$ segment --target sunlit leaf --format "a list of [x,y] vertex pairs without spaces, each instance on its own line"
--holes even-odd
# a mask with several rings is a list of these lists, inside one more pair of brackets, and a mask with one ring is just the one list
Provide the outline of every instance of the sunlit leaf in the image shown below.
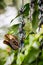
[[25,31],[27,35],[32,31],[32,26],[31,22],[26,22],[24,28]]
[[17,34],[18,33],[19,25],[20,24],[16,24],[16,25],[11,26],[9,30],[8,34]]

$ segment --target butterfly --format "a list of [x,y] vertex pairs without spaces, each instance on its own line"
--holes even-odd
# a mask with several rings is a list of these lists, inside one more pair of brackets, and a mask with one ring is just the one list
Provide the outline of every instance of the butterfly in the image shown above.
[[5,41],[4,39],[3,43],[6,44],[12,48],[13,50],[17,50],[19,47],[19,42],[17,37],[13,35],[9,34],[5,34],[4,38],[5,36]]

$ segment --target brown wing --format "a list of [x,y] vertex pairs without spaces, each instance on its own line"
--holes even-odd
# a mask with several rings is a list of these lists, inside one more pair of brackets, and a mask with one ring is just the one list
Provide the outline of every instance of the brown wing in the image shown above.
[[4,43],[8,45],[13,49],[15,50],[19,48],[19,43],[17,37],[10,34],[6,34],[5,37]]

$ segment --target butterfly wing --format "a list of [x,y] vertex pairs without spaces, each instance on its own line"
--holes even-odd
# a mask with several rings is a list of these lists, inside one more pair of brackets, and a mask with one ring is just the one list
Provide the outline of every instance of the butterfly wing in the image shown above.
[[10,34],[6,34],[5,37],[4,43],[8,45],[13,49],[15,50],[19,48],[19,43],[17,38],[15,38],[17,37]]

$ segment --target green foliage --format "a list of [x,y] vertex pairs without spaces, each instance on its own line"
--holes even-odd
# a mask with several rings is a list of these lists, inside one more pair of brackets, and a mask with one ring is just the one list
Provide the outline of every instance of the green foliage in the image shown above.
[[25,24],[24,29],[26,34],[28,35],[32,30],[32,25],[30,21],[27,21]]
[[17,34],[18,33],[19,25],[20,24],[18,24],[11,26],[9,29],[8,34]]
[[11,65],[16,65],[17,56],[18,54],[18,50],[14,51],[14,60]]
[[18,13],[18,14],[15,18],[11,20],[11,22],[16,18],[22,15],[23,15],[24,18],[28,16],[29,14],[29,9],[30,11],[29,4],[28,2],[25,6],[24,4],[24,9],[22,13]]
[[[41,36],[37,37],[36,38],[36,34],[29,34],[27,38],[25,40],[28,38],[28,42],[25,46],[21,51],[21,52],[18,53],[16,57],[16,65],[35,65],[36,64],[36,60],[39,55],[40,51],[39,47],[40,45],[40,43],[38,39],[40,39]],[[43,62],[43,50],[42,53],[40,57],[39,56],[40,59],[38,63],[39,65],[43,64],[42,60]],[[36,40],[34,39],[37,38]],[[15,63],[13,64],[15,65]],[[37,33],[37,35],[38,35],[38,34]],[[40,33],[40,35],[41,35],[41,34]],[[43,36],[42,35],[42,37],[43,37]],[[25,45],[25,42],[24,43]],[[15,61],[14,60],[14,62],[15,62]]]
[[29,9],[30,11],[29,4],[30,3],[28,3],[24,5],[24,9],[22,13],[19,13],[16,17],[16,18],[20,16],[20,15],[24,15],[22,16],[25,17],[29,15]]
[[[34,3],[34,12],[33,12],[33,19],[32,22],[29,22],[28,21],[25,24],[24,28],[23,28],[26,34],[25,34],[25,39],[24,39],[24,47],[21,49],[21,52],[19,48],[18,50],[13,50],[13,53],[14,53],[14,59],[11,65],[37,65],[37,63],[38,63],[38,65],[43,65],[43,50],[42,51],[40,50],[40,48],[39,48],[41,44],[40,39],[43,39],[43,28],[38,33],[34,33],[34,30],[36,32],[36,30],[38,26],[38,22],[40,21],[38,20],[38,14],[39,14],[39,11],[38,10],[37,0],[35,0],[35,3]],[[5,62],[7,57],[8,57],[8,53],[3,50],[3,51],[2,50],[0,50],[0,65],[4,65]],[[17,24],[10,27],[8,34],[13,34],[18,36],[18,29],[19,29],[19,24]],[[16,16],[16,19],[18,16],[23,15],[24,18],[27,17],[29,15],[29,10],[30,8],[29,8],[29,3],[26,4],[26,5],[24,5],[24,10],[22,14],[19,13],[18,15]],[[41,55],[39,56],[40,51],[41,51]],[[13,18],[11,22],[13,21],[15,18],[14,19]],[[36,62],[38,57],[38,62]],[[32,31],[33,33],[31,33]],[[34,33],[34,34],[33,34]]]
[[23,16],[25,17],[29,15],[29,9],[30,11],[29,4],[28,2],[25,6],[24,4],[24,9]]
[[6,50],[4,50],[0,49],[0,65],[4,65],[7,59],[7,58],[9,55]]
[[[27,36],[26,34],[26,37],[24,41],[25,46],[22,48],[20,52],[18,51],[20,50],[13,50],[14,55],[14,59],[11,65],[35,65],[36,64],[36,60],[39,55],[40,51],[39,47],[40,45],[40,41],[39,43],[40,38],[43,38],[42,33],[38,32],[40,33],[34,34],[30,34]],[[4,51],[0,50],[0,64],[3,65],[4,65],[5,61],[6,63],[6,58],[8,57],[8,53],[7,52],[3,50]],[[43,59],[43,51],[42,49],[42,53],[39,58],[41,60],[38,61],[38,65],[43,65],[43,61],[42,63]],[[39,35],[38,36],[38,34],[39,34]],[[25,43],[25,41],[26,41],[26,42]]]
[[34,11],[32,16],[33,18],[32,23],[33,31],[37,31],[36,30],[38,26],[39,20],[38,18],[39,14],[38,3],[37,4],[38,0],[35,0],[34,7]]
[[4,1],[5,0],[0,0],[0,9],[4,9],[6,5]]

